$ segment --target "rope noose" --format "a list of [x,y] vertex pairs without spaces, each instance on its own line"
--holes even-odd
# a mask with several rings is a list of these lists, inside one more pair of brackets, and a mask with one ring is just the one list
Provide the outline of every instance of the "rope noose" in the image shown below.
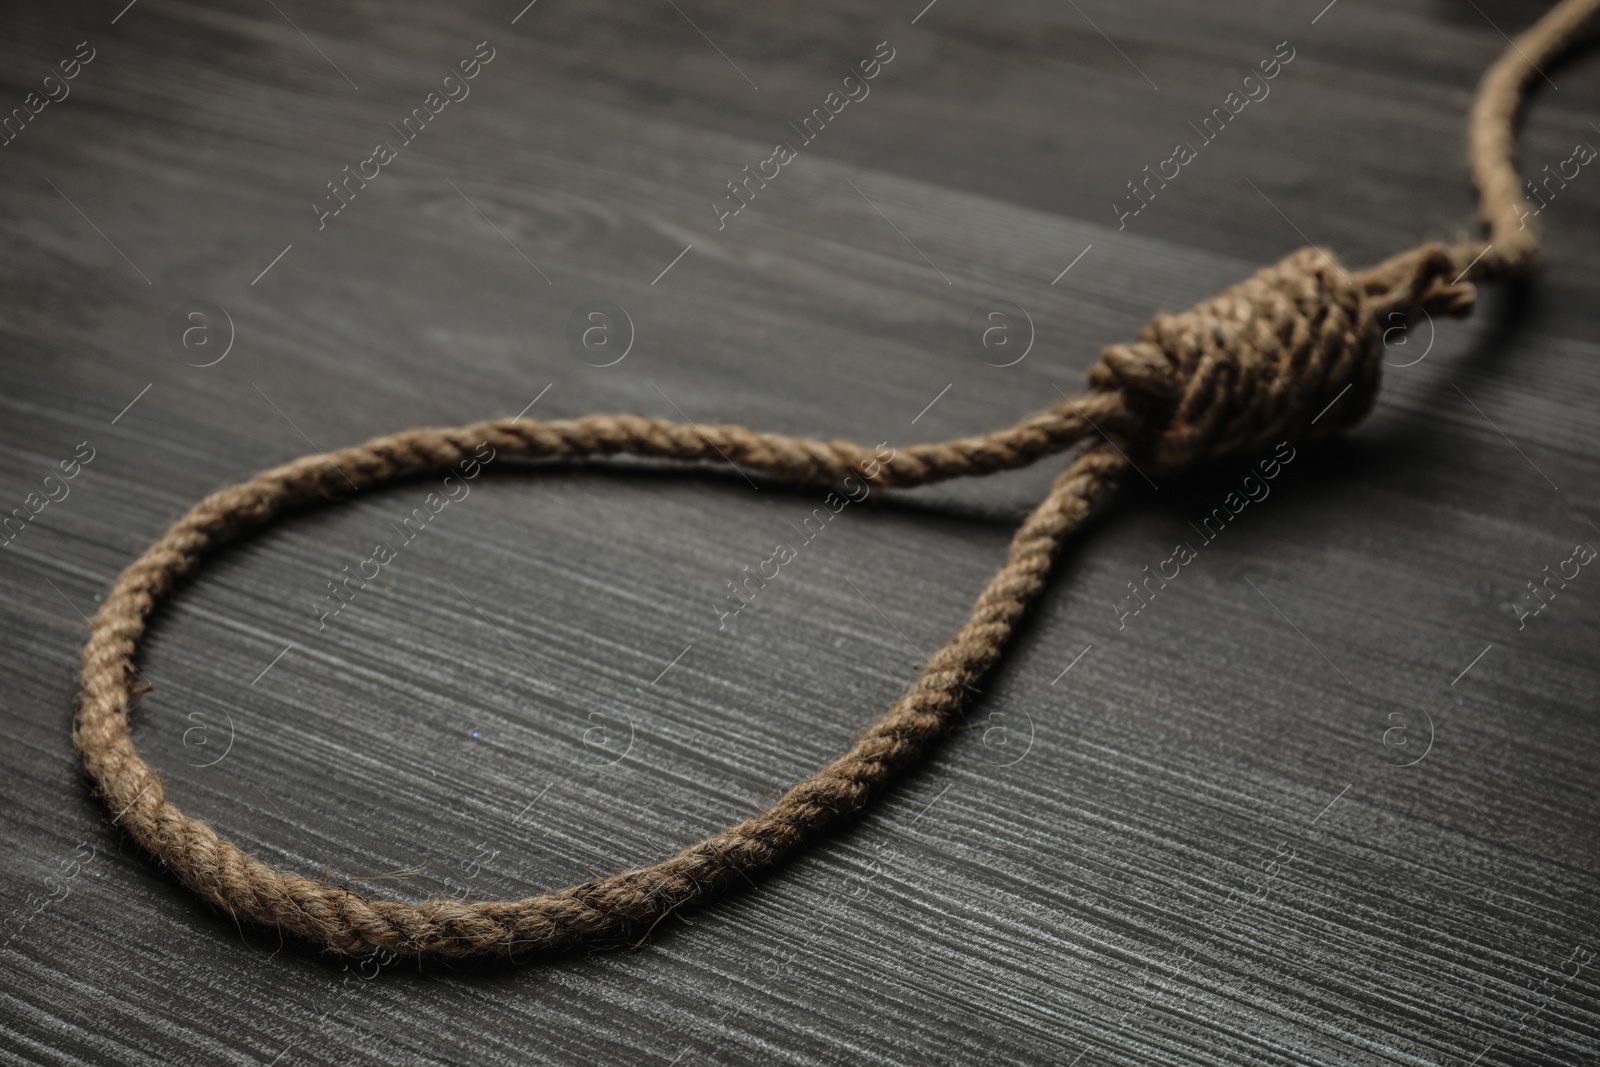
[[[669,912],[748,879],[867,805],[876,793],[924,756],[959,716],[970,693],[999,660],[1013,630],[1043,586],[1063,542],[1131,463],[1167,475],[1203,460],[1329,433],[1362,419],[1377,394],[1382,347],[1379,323],[1420,314],[1466,315],[1474,304],[1474,283],[1526,269],[1538,251],[1512,158],[1514,118],[1537,67],[1559,54],[1600,7],[1600,0],[1562,0],[1508,49],[1483,77],[1469,122],[1469,161],[1489,233],[1487,242],[1423,245],[1364,271],[1348,273],[1323,249],[1304,248],[1185,313],[1156,315],[1131,344],[1109,346],[1089,372],[1090,392],[986,435],[907,447],[881,468],[862,446],[763,433],[736,426],[693,427],[629,414],[542,422],[498,420],[454,429],[413,429],[331,454],[304,457],[204,498],[119,576],[92,624],[84,653],[74,737],[88,775],[125,832],[207,901],[239,918],[269,924],[350,955],[380,950],[431,957],[568,948],[646,928]],[[168,802],[161,778],[134,750],[129,724],[134,655],[149,612],[216,548],[268,523],[287,509],[458,464],[486,441],[500,454],[537,460],[623,454],[689,463],[724,458],[780,481],[816,487],[856,474],[898,488],[1021,467],[1090,439],[1019,528],[1000,567],[953,638],[933,655],[909,690],[844,754],[796,785],[766,810],[652,865],[518,901],[382,900],[269,866]]]

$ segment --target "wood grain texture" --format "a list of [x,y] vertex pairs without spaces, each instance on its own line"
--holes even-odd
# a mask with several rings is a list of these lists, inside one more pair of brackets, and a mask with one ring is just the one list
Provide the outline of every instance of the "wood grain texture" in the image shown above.
[[[1545,209],[1546,265],[1526,285],[1487,293],[1477,318],[1394,337],[1379,410],[1352,435],[1299,453],[1213,542],[1193,529],[1250,473],[1244,462],[1153,487],[1135,480],[1076,542],[1041,608],[961,732],[861,821],[744,893],[662,923],[643,944],[534,966],[350,967],[210,912],[120,838],[79,778],[67,734],[85,619],[118,571],[197,498],[263,467],[402,427],[511,415],[626,411],[898,444],[976,432],[1048,403],[1158,308],[1185,307],[1310,239],[1361,265],[1471,220],[1460,133],[1478,73],[1543,5],[1505,0],[978,3],[564,3],[68,2],[5,5],[0,90],[9,109],[86,39],[96,56],[0,155],[0,512],[18,506],[84,440],[95,458],[0,553],[0,790],[6,863],[0,866],[0,1062],[57,1064],[571,1063],[1586,1064],[1600,1058],[1600,726],[1594,715],[1600,574],[1587,567],[1520,629],[1515,606],[1595,530],[1600,394],[1600,173],[1586,167]],[[492,467],[321,631],[315,609],[331,577],[369,555],[435,487],[425,478],[297,517],[222,554],[160,614],[142,655],[136,738],[177,802],[269,860],[397,897],[522,895],[657,857],[746,814],[849,744],[957,624],[1054,469],[1041,469],[852,504],[721,632],[725,585],[787,541],[820,500],[714,469]],[[1520,142],[1526,175],[1600,140],[1600,70],[1591,51],[1549,72]],[[722,231],[708,205],[885,40],[896,50],[880,77]],[[1125,230],[1109,205],[1284,40],[1296,58]],[[479,77],[321,231],[310,205],[485,40],[496,52]],[[587,366],[565,340],[572,309],[601,298],[626,308],[637,338],[622,363]],[[1037,341],[1014,367],[987,366],[967,344],[969,318],[1003,301],[1028,310]],[[216,366],[185,365],[168,326],[198,300],[226,308],[236,341]],[[1121,627],[1115,605],[1182,541],[1197,558]]]

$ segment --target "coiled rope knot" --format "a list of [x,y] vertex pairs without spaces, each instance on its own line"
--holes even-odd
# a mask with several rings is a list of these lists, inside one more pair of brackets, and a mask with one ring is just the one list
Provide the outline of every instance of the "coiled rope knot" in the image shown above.
[[1325,249],[1305,247],[1183,313],[1159,313],[1139,333],[1135,342],[1109,345],[1087,374],[1091,390],[1121,394],[1126,416],[1114,423],[1128,452],[1154,472],[1171,473],[1207,459],[1264,448],[1286,437],[1319,437],[1357,422],[1369,411],[1378,392],[1385,328],[1408,322],[1421,309],[1464,316],[1473,306],[1473,284],[1441,281],[1455,268],[1456,255],[1445,245],[1429,245],[1404,258],[1352,277]]

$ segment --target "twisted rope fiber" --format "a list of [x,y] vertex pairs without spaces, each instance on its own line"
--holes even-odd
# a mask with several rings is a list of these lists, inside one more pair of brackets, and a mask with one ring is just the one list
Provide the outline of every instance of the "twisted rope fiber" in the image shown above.
[[486,441],[502,455],[551,461],[622,454],[685,463],[728,461],[784,482],[820,487],[857,473],[871,450],[846,441],[821,442],[724,425],[699,428],[635,415],[594,416],[546,422],[500,420],[451,429],[412,429],[333,453],[303,457],[204,498],[119,576],[90,629],[73,734],[87,773],[124,830],[202,897],[239,918],[270,924],[351,955],[376,949],[440,958],[525,949],[554,950],[617,937],[769,867],[869,802],[876,793],[927,754],[961,713],[971,692],[999,660],[1013,630],[1045,583],[1064,541],[1131,464],[1170,475],[1206,459],[1258,449],[1281,439],[1324,436],[1365,416],[1377,394],[1382,347],[1378,325],[1394,313],[1464,315],[1472,309],[1476,282],[1525,269],[1537,255],[1537,238],[1518,221],[1525,206],[1512,162],[1512,125],[1535,68],[1563,50],[1600,7],[1600,0],[1563,0],[1513,44],[1483,78],[1469,124],[1469,160],[1489,234],[1489,243],[1426,244],[1364,271],[1348,273],[1323,249],[1305,248],[1186,312],[1156,315],[1132,343],[1109,346],[1087,375],[1091,391],[988,434],[906,447],[874,476],[880,486],[908,487],[1022,467],[1090,439],[1019,528],[1003,561],[958,632],[929,660],[912,686],[847,752],[793,787],[771,807],[660,862],[550,893],[512,901],[386,901],[267,865],[167,802],[161,777],[136,753],[129,730],[133,659],[149,612],[214,550],[295,508],[456,464]]

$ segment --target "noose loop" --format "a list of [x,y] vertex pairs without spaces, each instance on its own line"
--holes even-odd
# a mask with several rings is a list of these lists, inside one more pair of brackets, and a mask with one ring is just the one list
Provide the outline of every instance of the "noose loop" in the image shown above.
[[[1512,123],[1530,80],[1600,9],[1600,0],[1563,0],[1512,45],[1484,77],[1469,123],[1469,156],[1489,239],[1483,243],[1420,246],[1364,271],[1348,273],[1321,249],[1303,249],[1184,313],[1157,315],[1130,344],[1109,346],[1089,373],[1090,392],[987,434],[907,447],[888,460],[864,446],[763,433],[736,426],[696,427],[630,415],[541,422],[506,420],[450,429],[414,429],[323,456],[307,456],[204,498],[119,576],[92,624],[84,652],[74,737],[86,772],[127,833],[207,901],[239,918],[269,924],[351,955],[382,949],[433,957],[565,949],[646,929],[671,911],[753,877],[865,805],[938,742],[981,680],[997,664],[1014,628],[1043,586],[1060,547],[1131,460],[1171,474],[1199,461],[1348,427],[1369,411],[1378,389],[1382,323],[1395,314],[1465,315],[1473,307],[1474,283],[1523,269],[1538,251],[1512,161]],[[844,754],[789,790],[768,809],[656,863],[550,893],[511,901],[385,901],[267,865],[167,801],[161,776],[137,755],[129,728],[134,656],[150,611],[212,552],[293,508],[464,462],[486,445],[507,456],[553,460],[622,454],[689,463],[728,459],[771,478],[802,485],[826,484],[852,474],[901,487],[1018,468],[1087,440],[1093,442],[1074,458],[1015,534],[1003,564],[981,593],[966,623],[929,661],[906,693]]]

